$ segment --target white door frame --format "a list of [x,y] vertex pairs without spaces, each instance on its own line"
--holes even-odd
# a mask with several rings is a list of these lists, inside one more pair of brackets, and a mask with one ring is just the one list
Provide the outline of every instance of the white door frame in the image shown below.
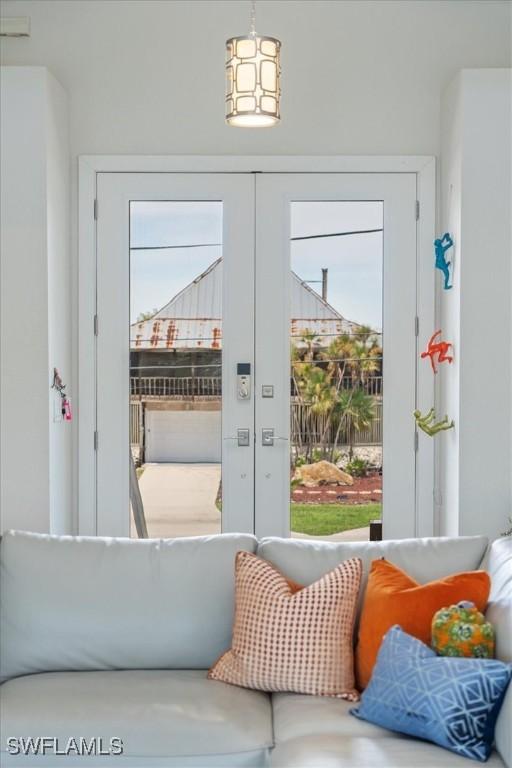
[[[288,173],[415,173],[419,216],[417,223],[417,313],[419,333],[417,344],[418,352],[435,328],[435,273],[432,256],[432,243],[435,236],[436,210],[436,193],[435,158],[429,156],[149,156],[96,155],[79,157],[78,236],[78,377],[75,385],[78,418],[77,451],[78,533],[82,535],[97,535],[95,436],[96,414],[96,339],[94,330],[96,311],[96,222],[98,213],[96,201],[98,173],[144,172],[149,173],[239,173],[243,172]],[[416,536],[437,535],[438,527],[435,512],[435,440],[421,435],[416,456],[416,516],[414,529]],[[428,365],[421,365],[418,353],[417,371],[417,402],[422,409],[428,409],[435,401],[434,379]]]

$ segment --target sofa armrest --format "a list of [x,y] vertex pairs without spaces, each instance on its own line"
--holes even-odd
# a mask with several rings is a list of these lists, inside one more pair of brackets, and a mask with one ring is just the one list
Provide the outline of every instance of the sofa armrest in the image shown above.
[[[486,615],[493,624],[496,631],[496,658],[512,664],[512,537],[504,537],[493,542],[488,549],[485,560],[485,566],[491,578],[491,593]],[[512,683],[507,692],[496,726],[496,747],[507,767],[512,768],[512,730],[509,726],[512,722]]]

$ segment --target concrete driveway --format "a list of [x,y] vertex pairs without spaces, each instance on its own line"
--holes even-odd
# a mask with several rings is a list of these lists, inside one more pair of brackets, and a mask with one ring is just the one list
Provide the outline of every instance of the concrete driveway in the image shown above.
[[[146,464],[139,481],[139,485],[143,501],[149,536],[153,538],[170,538],[184,536],[209,535],[221,532],[221,514],[215,505],[221,478],[221,464],[171,464]],[[132,536],[136,536],[132,518]]]

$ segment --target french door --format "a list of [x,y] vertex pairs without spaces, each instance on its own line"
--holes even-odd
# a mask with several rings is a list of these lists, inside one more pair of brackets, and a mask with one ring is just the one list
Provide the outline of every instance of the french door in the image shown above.
[[[416,182],[414,174],[259,174],[256,181],[256,259],[255,368],[258,382],[276,381],[276,399],[256,397],[256,431],[269,426],[281,437],[271,449],[263,446],[257,433],[255,464],[255,534],[289,536],[291,525],[304,534],[336,536],[336,518],[329,528],[323,521],[338,516],[340,521],[368,506],[370,515],[382,516],[384,537],[391,538],[414,536],[415,485],[416,481],[414,427],[410,417],[415,407],[416,365],[416,340],[413,323],[416,312]],[[309,467],[326,458],[335,464],[339,454],[349,474],[367,473],[367,478],[354,478],[354,485],[321,484],[308,489],[307,481],[293,490],[290,514],[290,465],[306,454]],[[328,285],[322,285],[327,300],[323,301],[317,283],[328,264]],[[366,519],[361,518],[353,529],[363,538],[368,538]],[[362,469],[345,459],[350,452],[365,457]],[[338,448],[334,444],[341,421],[341,436]],[[315,449],[308,451],[312,431]],[[294,396],[290,405],[290,377]],[[294,361],[290,372],[290,353]]]
[[98,535],[180,536],[244,530],[258,534],[367,538],[369,520],[382,517],[385,538],[415,535],[416,459],[412,412],[416,406],[416,259],[416,174],[296,173],[98,173],[96,392],[96,518]]
[[[99,535],[130,535],[130,450],[136,439],[129,433],[135,428],[129,410],[145,410],[139,431],[144,430],[144,451],[149,452],[146,482],[151,481],[148,495],[161,526],[149,534],[176,533],[189,533],[208,533],[224,530],[253,531],[254,521],[254,399],[252,391],[245,399],[237,394],[237,364],[254,367],[254,183],[251,175],[197,174],[100,174],[98,181],[98,216],[97,306],[99,325],[97,340],[97,518]],[[210,498],[200,484],[211,485],[205,465],[218,463],[222,461],[221,493]],[[202,417],[208,422],[218,449],[211,455],[200,452],[209,427],[199,428]],[[181,452],[186,441],[196,447],[197,473],[186,472],[192,456]],[[164,431],[174,444],[175,454],[166,456],[165,440],[158,433]],[[165,529],[166,509],[174,508],[174,527]],[[249,436],[239,448],[238,429],[246,429]],[[138,280],[140,297],[136,293],[137,273],[144,275]],[[187,517],[193,517],[197,525],[187,525]],[[176,298],[178,306],[165,307]]]

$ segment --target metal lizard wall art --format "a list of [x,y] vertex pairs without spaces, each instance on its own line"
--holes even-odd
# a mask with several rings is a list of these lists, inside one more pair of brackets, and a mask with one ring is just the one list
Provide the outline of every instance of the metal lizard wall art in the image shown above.
[[452,262],[446,260],[446,251],[453,246],[453,241],[449,233],[445,233],[442,237],[434,240],[435,254],[435,267],[444,273],[444,289],[449,290],[453,286],[449,284],[450,278],[449,268]]

